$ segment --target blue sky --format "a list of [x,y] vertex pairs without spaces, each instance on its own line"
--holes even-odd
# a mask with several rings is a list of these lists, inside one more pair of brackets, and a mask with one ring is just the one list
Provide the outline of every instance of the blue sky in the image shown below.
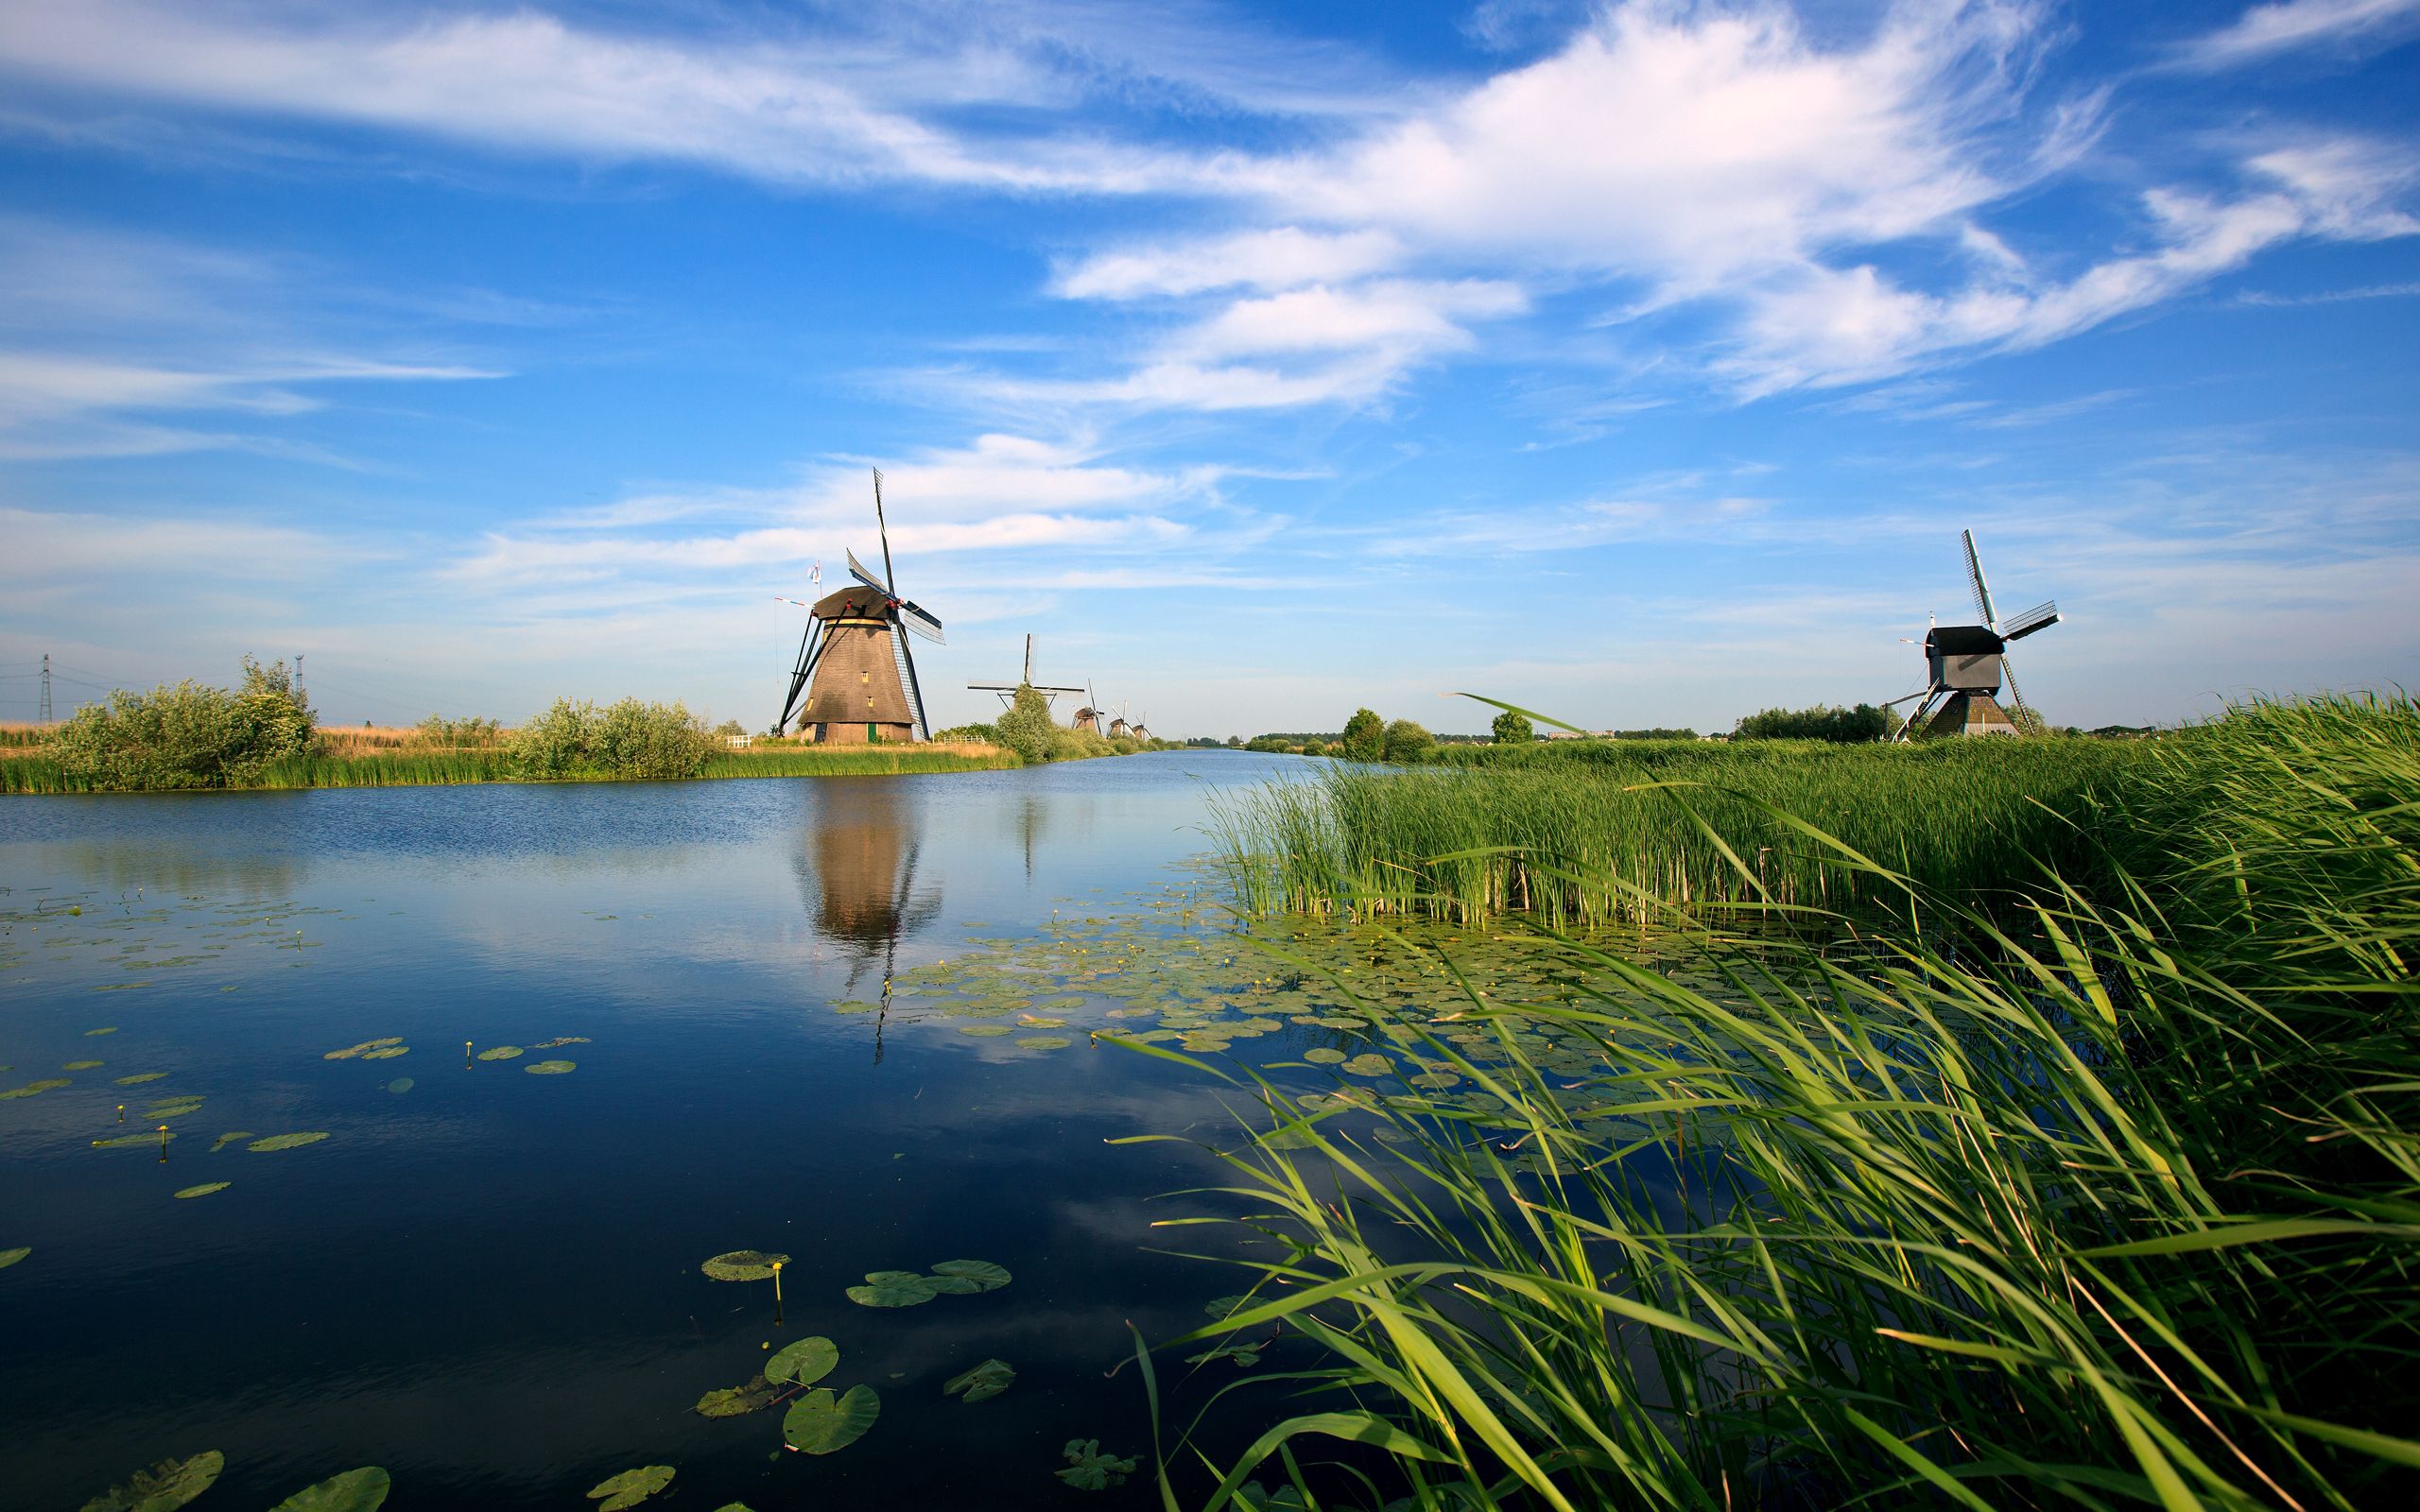
[[[1175,735],[1335,727],[1360,702],[1451,730],[1485,724],[1438,693],[1467,687],[1593,725],[1722,727],[1760,706],[1893,697],[1916,686],[1926,615],[1970,619],[1958,530],[1975,528],[2004,609],[2056,596],[2068,617],[2019,657],[2028,697],[2059,722],[2176,720],[2238,696],[2410,681],[2420,636],[2420,0],[2191,5],[1250,4],[377,6],[11,0],[0,45],[0,674],[54,655],[62,709],[102,683],[231,678],[239,653],[305,654],[315,698],[337,720],[525,714],[556,696],[677,697],[760,728],[777,708],[811,566],[876,554],[866,469],[884,469],[901,589],[947,621],[951,643],[919,659],[937,725],[980,714],[1033,631],[1044,681],[1086,682]],[[31,681],[0,679],[0,718],[31,716]]]

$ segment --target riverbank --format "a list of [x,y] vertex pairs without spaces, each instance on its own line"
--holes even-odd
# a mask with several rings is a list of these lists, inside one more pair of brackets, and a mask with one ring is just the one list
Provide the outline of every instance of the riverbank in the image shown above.
[[[2402,1416],[2420,1378],[2420,709],[2407,696],[2260,704],[2144,749],[2060,791],[2079,806],[2030,850],[2017,816],[2041,806],[2033,752],[2072,747],[1981,742],[1939,770],[1995,795],[1984,806],[1995,839],[1919,883],[1930,841],[1970,833],[1899,806],[1859,780],[1925,770],[1858,763],[1801,789],[1885,839],[1856,846],[1769,796],[1774,785],[1647,788],[1609,849],[1576,810],[1490,795],[1504,775],[1440,786],[1418,774],[1337,774],[1322,788],[1230,810],[1237,893],[1259,906],[1337,918],[1427,912],[1421,889],[1444,881],[1439,910],[1492,919],[1489,939],[1523,942],[1536,965],[1519,986],[1506,972],[1461,982],[1452,945],[1361,943],[1319,973],[1340,991],[1386,969],[1385,951],[1461,984],[1444,998],[1359,1004],[1372,1025],[1361,1079],[1311,1096],[1189,1058],[1266,1110],[1230,1184],[1253,1214],[1247,1238],[1277,1241],[1219,1322],[1163,1343],[1172,1355],[1241,1337],[1288,1351],[1274,1423],[1200,1505],[1217,1506],[1250,1477],[1293,1482],[1318,1505],[1374,1470],[1371,1499],[1461,1505],[2377,1505],[2420,1460]],[[1632,902],[1665,950],[1651,962],[1548,927],[1536,888]],[[1856,881],[1802,897],[1796,931],[1748,935],[1728,906],[1708,907],[1700,846],[1727,867],[1721,897],[1766,907],[1774,843],[1796,877]],[[1392,849],[1421,833],[1530,849],[1463,856]],[[1285,853],[1314,885],[1276,893],[1252,880]],[[1317,1462],[1338,1438],[1386,1446],[1375,1464]],[[1435,1069],[1398,1087],[1391,1057]],[[1456,868],[1477,866],[1487,886],[1455,890]]]
[[[299,756],[266,764],[255,780],[231,785],[230,790],[440,785],[535,781],[611,782],[658,780],[576,769],[543,778],[527,777],[508,747],[492,746],[473,748],[396,748]],[[712,751],[693,777],[709,779],[918,774],[1011,769],[1024,765],[1014,752],[979,742],[903,746],[787,746]],[[111,790],[69,771],[57,759],[0,749],[0,794],[68,794]]]

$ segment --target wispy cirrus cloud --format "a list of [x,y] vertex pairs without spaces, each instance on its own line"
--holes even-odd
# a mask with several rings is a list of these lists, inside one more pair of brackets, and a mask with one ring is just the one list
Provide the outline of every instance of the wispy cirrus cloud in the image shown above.
[[2218,70],[2246,65],[2292,51],[2315,49],[2361,50],[2407,39],[2420,24],[2420,0],[2280,0],[2249,8],[2233,24],[2193,40],[2179,50],[2176,61],[2188,68]]

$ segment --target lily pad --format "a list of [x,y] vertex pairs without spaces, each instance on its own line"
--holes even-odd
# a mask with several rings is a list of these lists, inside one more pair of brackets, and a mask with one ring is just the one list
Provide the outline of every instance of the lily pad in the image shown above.
[[674,1479],[677,1470],[668,1466],[647,1466],[625,1470],[600,1483],[587,1493],[589,1499],[601,1502],[596,1512],[621,1512],[638,1504],[661,1490]]
[[1014,1042],[1021,1048],[1039,1051],[1055,1050],[1068,1047],[1073,1041],[1068,1038],[1050,1035],[1036,1035],[1019,1039]]
[[852,1300],[868,1307],[890,1308],[918,1305],[932,1300],[939,1293],[929,1278],[904,1271],[882,1271],[868,1274],[866,1284],[847,1287],[844,1294]]
[[48,1091],[71,1085],[71,1078],[43,1078],[18,1088],[0,1092],[0,1100],[17,1099],[33,1096]]
[[958,1033],[965,1036],[982,1038],[1004,1037],[1017,1032],[1011,1026],[999,1024],[967,1024],[959,1026]]
[[95,1037],[110,1035],[118,1032],[118,1026],[104,1026],[85,1031],[85,1037]]
[[87,1059],[64,1063],[60,1069],[73,1072],[97,1069],[106,1063],[96,1059]]
[[1344,1052],[1327,1047],[1319,1047],[1306,1050],[1304,1054],[1304,1059],[1314,1064],[1340,1064],[1349,1058]]
[[768,1381],[810,1385],[822,1379],[837,1366],[839,1354],[833,1341],[826,1337],[811,1336],[792,1343],[774,1354],[766,1366],[764,1373]]
[[398,1057],[409,1053],[409,1046],[397,1045],[364,1052],[360,1057],[365,1060],[376,1060]]
[[1004,1393],[1014,1381],[1016,1372],[1005,1362],[992,1357],[943,1383],[944,1395],[963,1393],[963,1401],[970,1403],[985,1400]]
[[527,1048],[541,1050],[556,1048],[565,1045],[594,1042],[589,1037],[576,1036],[565,1036],[536,1043]]
[[1098,1440],[1071,1440],[1063,1451],[1063,1456],[1069,1461],[1069,1468],[1055,1471],[1059,1479],[1079,1489],[1102,1490],[1122,1485],[1136,1469],[1136,1460],[1131,1457],[1122,1458],[1099,1452]]
[[392,1484],[389,1472],[381,1467],[364,1467],[341,1473],[299,1491],[271,1508],[269,1512],[373,1512],[386,1502]]
[[954,1260],[938,1263],[932,1267],[933,1276],[963,1279],[975,1281],[980,1290],[989,1292],[1007,1286],[1012,1279],[1008,1269],[994,1263],[970,1260]]
[[177,1137],[173,1131],[164,1134],[157,1131],[147,1130],[94,1141],[93,1147],[105,1148],[135,1147],[155,1144]]
[[135,1472],[126,1482],[86,1502],[80,1512],[174,1512],[207,1490],[224,1470],[224,1454],[214,1449],[182,1462],[165,1459],[150,1469]]
[[700,1269],[710,1279],[725,1281],[752,1281],[771,1279],[775,1263],[787,1264],[790,1257],[786,1254],[770,1253],[752,1250],[739,1250],[720,1254],[702,1263]]
[[175,1197],[181,1199],[196,1198],[208,1195],[226,1189],[233,1184],[228,1181],[217,1181],[182,1189],[174,1194]]
[[525,1053],[522,1047],[510,1045],[499,1045],[478,1053],[477,1058],[484,1061],[497,1061],[519,1057]]
[[200,1093],[162,1100],[140,1115],[147,1120],[158,1120],[188,1115],[197,1110],[206,1099]]
[[372,1051],[403,1044],[401,1037],[388,1037],[359,1043],[349,1047],[323,1055],[323,1059],[332,1060],[357,1058]]
[[22,1246],[0,1251],[0,1269],[4,1269],[26,1258],[32,1251],[29,1246]]
[[1249,1368],[1257,1365],[1260,1357],[1260,1349],[1257,1343],[1228,1343],[1186,1359],[1188,1364],[1200,1365],[1224,1358],[1233,1360],[1240,1367]]
[[791,1450],[817,1455],[832,1453],[856,1441],[873,1426],[879,1414],[879,1399],[872,1387],[859,1383],[837,1398],[829,1388],[818,1388],[791,1406],[784,1420],[784,1438]]
[[1340,1069],[1349,1074],[1373,1077],[1390,1074],[1395,1069],[1390,1057],[1374,1053],[1365,1053],[1354,1057],[1343,1062]]
[[702,1416],[717,1418],[742,1416],[770,1404],[779,1395],[781,1388],[761,1375],[739,1386],[710,1391],[701,1396],[693,1410]]
[[576,1069],[576,1062],[562,1059],[547,1059],[524,1068],[526,1073],[536,1074],[559,1074],[570,1073]]
[[267,1152],[294,1148],[318,1143],[330,1137],[326,1131],[314,1131],[276,1135],[254,1141],[247,1147],[254,1152]]
[[164,1072],[149,1072],[132,1074],[115,1079],[115,1086],[135,1086],[164,1078],[170,1074]]
[[388,1083],[385,1090],[390,1093],[401,1094],[408,1092],[416,1084],[412,1077],[401,1077]]
[[231,1143],[253,1138],[252,1131],[231,1131],[221,1134],[212,1146],[210,1153],[215,1153]]

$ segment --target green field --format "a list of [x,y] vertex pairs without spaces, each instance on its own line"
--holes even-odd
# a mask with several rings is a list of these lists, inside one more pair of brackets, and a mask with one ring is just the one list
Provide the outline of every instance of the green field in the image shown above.
[[[1462,952],[1526,950],[1551,996],[1475,976],[1459,1008],[1367,1005],[1395,1050],[1462,1078],[1455,1093],[1366,1085],[1311,1098],[1202,1060],[1261,1107],[1256,1138],[1226,1151],[1236,1197],[1196,1211],[1250,1242],[1232,1315],[1162,1348],[1290,1335],[1303,1349],[1261,1400],[1272,1425],[1226,1479],[1309,1486],[1323,1504],[1552,1508],[1893,1505],[2349,1508],[2404,1503],[2420,1454],[2420,708],[2404,696],[2260,705],[2138,747],[1999,742],[1931,751],[1649,753],[1642,766],[1585,780],[1570,772],[1353,774],[1227,805],[1232,868],[1256,906],[1357,912],[1350,956],[1292,955],[1343,990],[1386,970],[1367,937],[1374,909],[1492,919]],[[1799,901],[1833,904],[1777,932],[1705,899],[1759,899],[1754,854],[1771,843]],[[1648,920],[1652,956],[1602,931],[1549,927],[1598,911]],[[1710,785],[1623,793],[1646,770]],[[1429,971],[1454,967],[1454,946],[1405,944]],[[1527,845],[1536,853],[1441,857],[1428,849]]]

